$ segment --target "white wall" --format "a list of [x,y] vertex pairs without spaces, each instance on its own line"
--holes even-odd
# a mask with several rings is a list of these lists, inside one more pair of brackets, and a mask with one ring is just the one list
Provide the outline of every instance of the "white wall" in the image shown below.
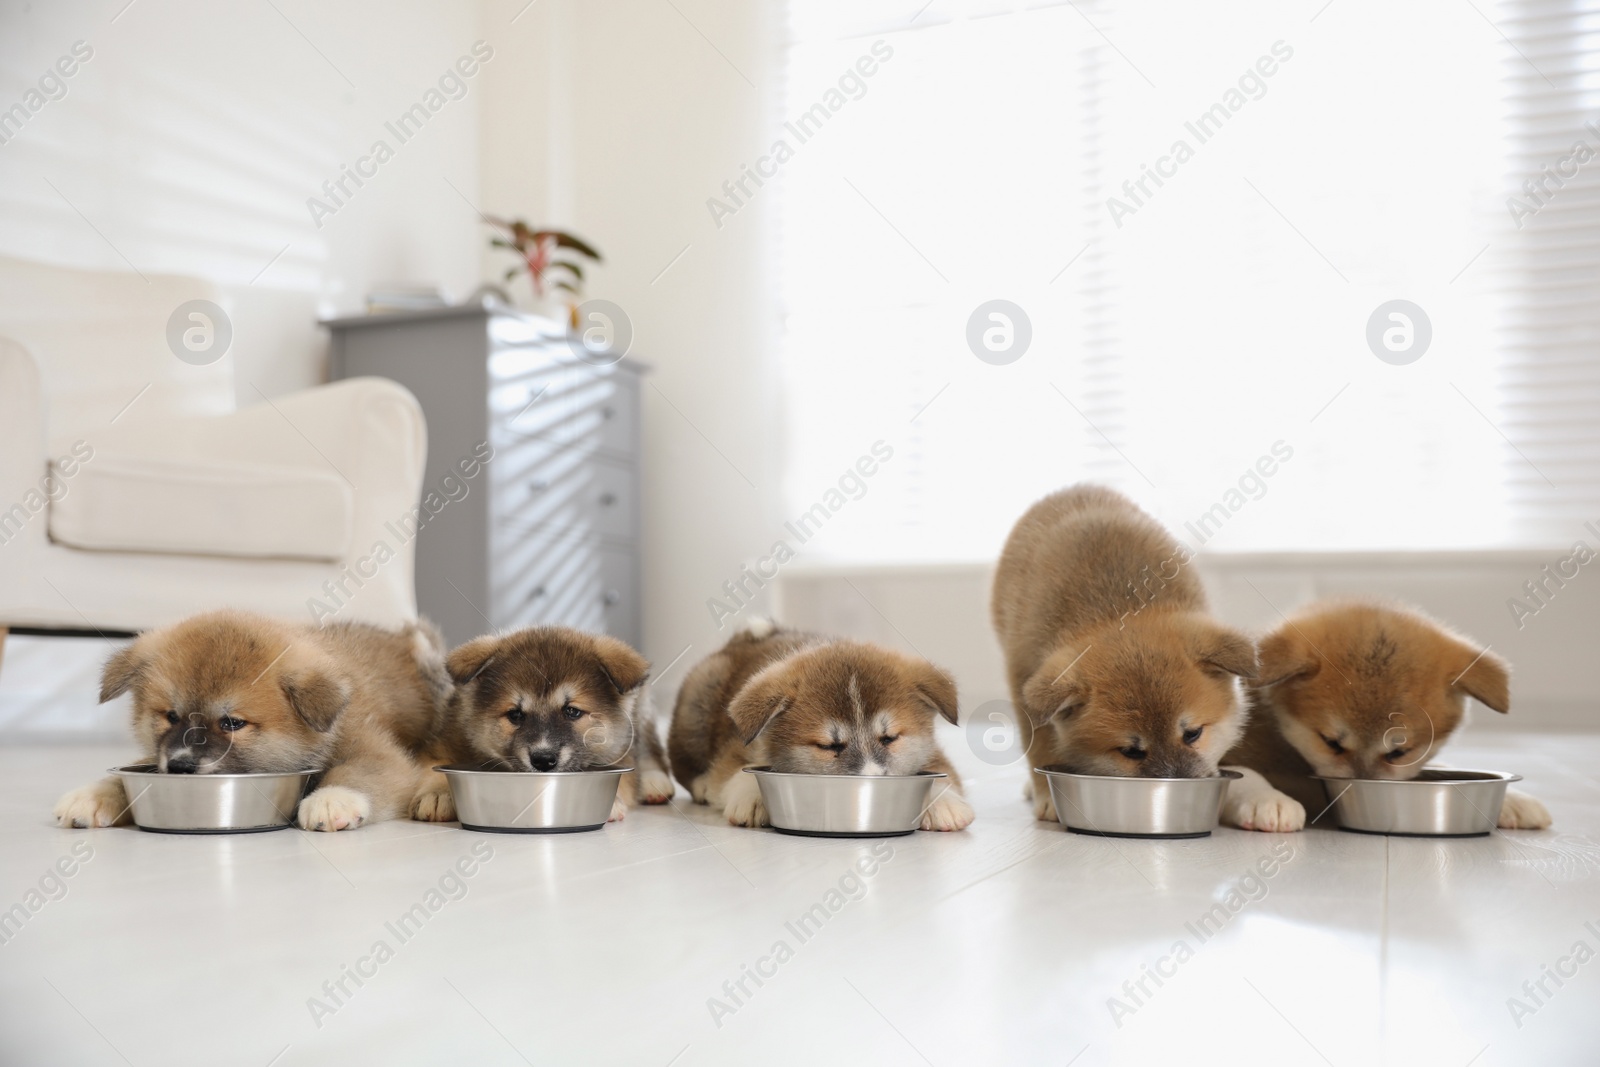
[[[1600,561],[1585,566],[1561,589],[1550,583],[1546,606],[1519,620],[1506,604],[1515,597],[1531,605],[1523,583],[1539,580],[1547,563],[1553,568],[1563,554],[1526,552],[1305,554],[1201,554],[1196,565],[1217,617],[1256,635],[1279,626],[1282,616],[1317,598],[1351,596],[1386,597],[1415,605],[1490,647],[1513,664],[1512,711],[1506,718],[1479,707],[1472,712],[1473,728],[1594,728],[1600,725],[1593,695],[1600,690],[1600,658],[1593,653],[1593,636],[1600,628],[1600,573],[1592,573]],[[956,565],[941,567],[796,567],[780,578],[782,616],[793,625],[854,636],[917,652],[950,669],[959,683],[964,714],[987,701],[1008,699],[999,647],[988,619],[992,566]]]
[[[485,6],[484,33],[503,45],[508,61],[489,70],[482,140],[482,208],[570,229],[595,244],[607,260],[589,282],[588,293],[621,304],[635,327],[634,355],[655,367],[645,386],[645,652],[662,671],[688,645],[691,649],[664,680],[671,691],[687,665],[721,643],[705,602],[780,534],[779,389],[770,354],[774,312],[764,250],[771,227],[765,209],[744,211],[718,231],[704,201],[766,147],[773,126],[765,86],[775,61],[777,6],[731,0],[544,0],[524,10],[527,0],[492,0]],[[499,275],[507,261],[491,254],[485,274]]]
[[[94,53],[66,83],[66,96],[43,105],[0,150],[0,254],[75,266],[199,275],[223,285],[234,326],[239,399],[249,402],[316,384],[325,377],[326,335],[314,324],[319,313],[358,309],[372,283],[395,280],[441,283],[459,297],[477,285],[481,234],[470,208],[445,180],[476,196],[482,77],[467,82],[467,95],[444,106],[412,141],[402,145],[382,125],[412,104],[481,36],[479,5],[365,0],[334,5],[278,0],[275,5],[163,0],[159,3],[29,4],[0,2],[0,110],[16,104],[57,59],[82,40]],[[390,141],[396,156],[317,228],[306,203],[343,164],[353,163],[381,137]]]

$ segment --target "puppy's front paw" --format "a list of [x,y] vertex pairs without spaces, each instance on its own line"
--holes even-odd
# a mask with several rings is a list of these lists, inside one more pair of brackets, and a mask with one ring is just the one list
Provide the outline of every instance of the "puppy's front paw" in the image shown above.
[[1257,794],[1250,794],[1226,800],[1221,816],[1221,822],[1241,829],[1271,832],[1293,832],[1303,830],[1307,815],[1302,804],[1281,792],[1271,790]]
[[419,792],[411,804],[410,818],[416,821],[439,822],[449,822],[457,819],[452,795],[447,785],[443,787],[426,787]]
[[1034,790],[1032,796],[1034,811],[1037,821],[1058,822],[1058,817],[1053,804],[1053,799],[1048,791]]
[[740,798],[727,804],[724,810],[730,825],[756,828],[769,825],[769,819],[761,798],[758,795],[752,798]]
[[724,813],[730,824],[737,826],[758,827],[769,825],[769,819],[761,797],[759,786],[753,775],[741,771],[734,774],[724,787],[720,802]]
[[1552,825],[1552,817],[1543,803],[1527,794],[1508,789],[1501,808],[1497,824],[1500,829],[1545,829]]
[[664,771],[652,768],[641,772],[639,776],[638,789],[640,802],[649,805],[663,804],[670,801],[675,791],[675,786],[670,776]]
[[949,789],[937,797],[924,813],[920,825],[922,830],[935,831],[958,831],[970,825],[974,818],[974,813],[969,803],[955,789]]
[[363,793],[342,786],[328,786],[317,790],[302,800],[298,808],[297,823],[302,829],[329,832],[357,828],[370,818],[371,800]]
[[628,804],[619,796],[614,801],[607,822],[615,822],[623,820],[626,816],[628,808]]
[[85,828],[108,827],[131,822],[128,800],[120,780],[109,779],[73,790],[64,795],[54,807],[53,814],[59,826],[66,828]]

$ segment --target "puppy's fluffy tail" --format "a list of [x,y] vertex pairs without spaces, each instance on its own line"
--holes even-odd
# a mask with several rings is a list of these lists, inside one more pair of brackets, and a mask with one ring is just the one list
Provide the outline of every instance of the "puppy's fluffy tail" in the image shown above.
[[765,616],[752,616],[743,623],[730,639],[730,644],[734,641],[759,641],[770,637],[780,629],[779,624],[772,618]]
[[401,633],[411,641],[413,659],[432,693],[436,706],[441,707],[446,703],[454,687],[446,666],[446,654],[447,650],[443,636],[436,626],[429,620],[419,617],[416,621],[403,627]]

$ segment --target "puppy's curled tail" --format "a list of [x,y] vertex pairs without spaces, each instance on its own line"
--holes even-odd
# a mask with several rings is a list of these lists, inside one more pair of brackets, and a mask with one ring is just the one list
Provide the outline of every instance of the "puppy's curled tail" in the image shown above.
[[778,631],[780,627],[776,620],[766,616],[752,616],[743,623],[730,639],[729,643],[740,642],[754,642],[764,640]]
[[419,617],[416,621],[405,625],[400,632],[402,636],[410,639],[413,658],[422,677],[428,686],[437,706],[442,707],[448,700],[455,687],[446,667],[446,656],[447,650],[443,636],[436,626],[429,620]]

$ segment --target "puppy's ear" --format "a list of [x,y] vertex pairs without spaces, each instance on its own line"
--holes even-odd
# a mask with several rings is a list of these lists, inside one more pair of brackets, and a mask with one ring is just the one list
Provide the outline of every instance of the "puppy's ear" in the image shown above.
[[1262,639],[1259,648],[1259,673],[1257,686],[1267,688],[1289,682],[1313,678],[1322,668],[1322,659],[1292,627],[1286,626]]
[[136,642],[115,653],[105,664],[102,674],[99,702],[104,703],[128,691],[141,674],[146,664]]
[[1251,680],[1256,679],[1260,673],[1256,645],[1242,634],[1206,621],[1195,639],[1194,653],[1201,668],[1212,673],[1223,673]]
[[1509,712],[1509,666],[1505,661],[1487,650],[1480,652],[1468,648],[1469,659],[1467,665],[1454,676],[1453,688],[1469,695],[1493,710],[1503,714]]
[[1069,648],[1061,650],[1047,658],[1045,662],[1024,685],[1022,694],[1023,710],[1034,724],[1041,727],[1058,718],[1070,717],[1089,701],[1090,689],[1087,681],[1073,669],[1082,653]]
[[789,706],[790,694],[782,666],[778,666],[761,671],[745,683],[734,696],[729,706],[729,713],[739,737],[744,744],[752,743],[771,721]]
[[595,636],[594,640],[601,670],[620,695],[641,686],[648,677],[650,666],[649,662],[633,648],[620,640],[607,636]]
[[310,670],[292,675],[285,675],[280,684],[286,699],[299,717],[312,729],[318,732],[327,732],[348,704],[350,695],[348,685],[318,670]]
[[465,684],[482,671],[499,647],[499,638],[493,635],[484,635],[467,642],[451,651],[446,658],[446,667],[453,681],[458,684]]
[[947,672],[925,661],[918,661],[913,668],[913,686],[918,695],[934,710],[952,724],[958,724],[958,696],[956,683]]

